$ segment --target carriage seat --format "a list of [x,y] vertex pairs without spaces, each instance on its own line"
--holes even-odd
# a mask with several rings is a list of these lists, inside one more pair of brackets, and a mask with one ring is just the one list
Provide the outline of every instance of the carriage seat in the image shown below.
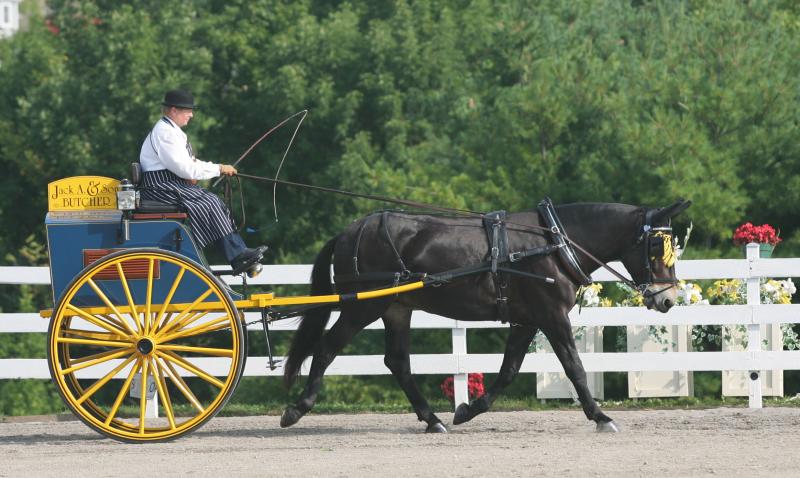
[[[133,214],[133,219],[178,219],[183,220],[187,218],[186,210],[183,206],[164,203],[154,200],[142,198]],[[135,188],[138,189],[142,176],[141,165],[137,161],[131,164],[131,181]]]

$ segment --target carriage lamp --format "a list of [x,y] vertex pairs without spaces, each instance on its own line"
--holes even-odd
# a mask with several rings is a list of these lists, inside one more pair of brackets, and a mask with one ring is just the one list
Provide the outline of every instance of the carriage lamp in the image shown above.
[[132,211],[136,209],[137,201],[137,193],[132,183],[127,179],[122,179],[117,190],[117,208],[123,212],[121,220],[120,229],[118,233],[118,242],[123,243],[130,240],[130,219]]
[[117,209],[124,211],[131,211],[136,209],[136,192],[132,183],[128,179],[123,179],[120,183],[117,190]]

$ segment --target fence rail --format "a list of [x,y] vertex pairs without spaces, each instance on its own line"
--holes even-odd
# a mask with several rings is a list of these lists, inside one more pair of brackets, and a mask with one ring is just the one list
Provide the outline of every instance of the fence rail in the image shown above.
[[[747,305],[729,305],[674,307],[667,315],[637,307],[576,308],[569,314],[573,325],[593,327],[659,325],[745,325],[748,332],[748,349],[741,352],[585,353],[580,356],[587,372],[690,371],[746,371],[787,370],[800,369],[800,351],[764,351],[760,349],[760,324],[800,323],[800,305],[775,305],[759,304],[759,279],[764,278],[800,277],[800,259],[758,259],[758,248],[750,245],[745,260],[689,260],[677,262],[677,276],[683,279],[741,279],[748,283]],[[412,329],[450,329],[452,334],[452,350],[439,354],[418,354],[410,357],[414,374],[454,374],[455,380],[456,404],[467,401],[467,372],[497,372],[502,361],[502,354],[468,354],[467,329],[508,327],[498,322],[467,322],[448,319],[416,310],[412,317]],[[326,373],[336,375],[380,375],[389,373],[379,355],[338,356]],[[0,359],[0,379],[48,379],[49,375],[46,359]],[[266,266],[261,276],[248,284],[255,285],[286,284],[308,284],[311,265]],[[0,313],[0,333],[47,332],[48,322],[34,313]],[[50,284],[48,267],[0,267],[0,284]],[[527,354],[520,373],[562,372],[562,367],[553,354]],[[250,356],[244,371],[244,376],[276,376],[282,374],[282,369],[268,370],[266,357]],[[750,408],[761,408],[761,373],[755,373],[750,383]],[[273,324],[273,331],[295,330],[296,322],[288,320]],[[595,281],[615,281],[614,277],[603,269],[592,275]],[[257,312],[247,312],[246,321],[256,320],[259,316]],[[366,328],[383,329],[382,322],[377,321]],[[214,370],[214,359],[205,359],[209,370]],[[103,370],[94,370],[86,377],[101,376]],[[621,264],[613,263],[612,268],[623,270]],[[307,362],[302,373],[307,373]]]

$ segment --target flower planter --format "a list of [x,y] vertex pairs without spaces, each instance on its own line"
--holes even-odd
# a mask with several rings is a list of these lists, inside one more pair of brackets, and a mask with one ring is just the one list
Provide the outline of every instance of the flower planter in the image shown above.
[[[776,246],[768,243],[759,243],[759,258],[770,258]],[[747,245],[742,245],[742,251],[745,258],[747,255],[746,250],[747,252]]]

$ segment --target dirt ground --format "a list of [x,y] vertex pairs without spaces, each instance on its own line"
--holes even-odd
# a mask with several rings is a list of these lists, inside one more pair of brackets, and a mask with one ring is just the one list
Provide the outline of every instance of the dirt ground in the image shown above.
[[[315,477],[386,477],[580,476],[662,476],[679,477],[712,476],[736,477],[769,476],[798,476],[797,451],[800,447],[800,409],[769,408],[760,410],[738,409],[625,411],[608,411],[622,430],[616,434],[598,434],[580,412],[568,411],[487,413],[466,424],[451,428],[448,435],[425,435],[423,425],[411,414],[309,415],[290,429],[280,429],[277,416],[214,418],[205,427],[178,440],[160,444],[122,444],[102,437],[78,421],[55,421],[51,416],[0,423],[0,477],[59,477],[79,475],[83,477],[220,476],[227,478],[246,476]],[[453,415],[444,413],[439,417],[449,422]]]

